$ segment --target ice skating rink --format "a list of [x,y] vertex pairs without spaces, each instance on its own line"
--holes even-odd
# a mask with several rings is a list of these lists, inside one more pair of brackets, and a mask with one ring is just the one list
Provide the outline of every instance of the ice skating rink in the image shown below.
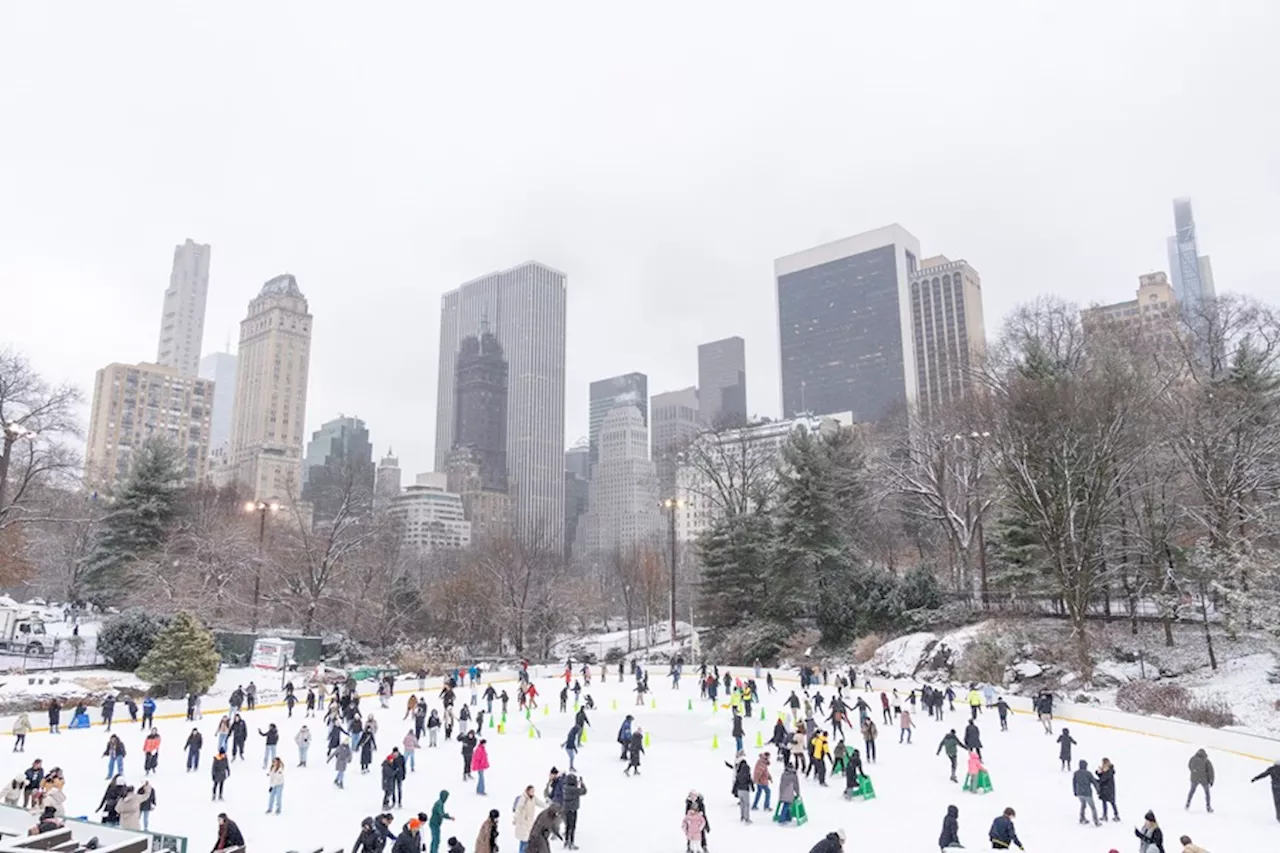
[[[681,824],[684,796],[693,788],[704,794],[711,828],[709,847],[717,853],[805,853],[828,832],[843,827],[849,838],[846,850],[933,851],[948,804],[959,806],[961,841],[969,849],[988,849],[987,828],[1006,805],[1017,809],[1017,830],[1027,850],[1037,853],[1085,853],[1136,850],[1135,828],[1148,808],[1156,812],[1169,853],[1182,849],[1176,840],[1184,833],[1213,853],[1280,850],[1280,835],[1267,782],[1249,783],[1268,763],[1210,747],[1216,771],[1212,814],[1206,814],[1201,797],[1186,811],[1187,761],[1199,745],[1068,721],[1077,745],[1072,759],[1086,759],[1092,770],[1104,756],[1116,765],[1117,802],[1124,820],[1099,827],[1078,825],[1070,773],[1059,770],[1058,745],[1029,714],[1012,714],[1008,733],[1002,733],[993,709],[978,717],[993,794],[966,794],[950,781],[947,759],[934,754],[943,735],[953,726],[962,737],[968,712],[958,708],[939,723],[916,712],[912,745],[899,745],[897,725],[880,725],[879,763],[866,765],[879,797],[869,802],[843,800],[839,779],[825,789],[802,777],[800,785],[810,821],[803,827],[774,825],[765,812],[755,812],[752,826],[739,824],[736,800],[731,794],[733,748],[730,713],[699,700],[696,680],[686,675],[678,692],[656,667],[650,677],[653,692],[636,708],[632,683],[594,682],[588,691],[598,704],[576,766],[588,789],[579,813],[578,846],[589,853],[643,853],[685,850]],[[304,721],[301,702],[290,720],[281,706],[243,713],[250,728],[246,761],[234,762],[223,802],[210,802],[210,767],[225,698],[208,697],[199,727],[205,742],[199,772],[185,773],[184,742],[193,725],[182,719],[183,703],[160,702],[156,724],[162,735],[152,830],[188,836],[191,853],[202,853],[214,845],[217,814],[223,810],[238,822],[253,853],[351,849],[362,818],[381,812],[379,763],[412,726],[402,718],[416,679],[400,680],[391,707],[383,711],[374,697],[362,698],[361,709],[378,720],[376,758],[367,775],[361,775],[356,755],[342,791],[333,786],[333,766],[325,763],[327,733],[321,715]],[[527,783],[542,789],[551,766],[567,769],[564,741],[574,715],[559,713],[557,695],[563,681],[548,674],[535,679],[549,714],[540,707],[531,718],[539,733],[530,739],[528,723],[511,702],[506,734],[485,727],[491,766],[486,775],[487,797],[461,781],[460,746],[455,742],[421,750],[405,784],[403,809],[396,810],[396,832],[409,817],[430,809],[441,789],[450,790],[449,810],[457,820],[445,825],[444,838],[455,834],[471,852],[480,824],[492,807],[502,814],[500,846],[504,853],[516,853],[511,820],[512,801]],[[54,736],[40,729],[28,736],[25,754],[3,751],[6,779],[21,773],[35,757],[66,772],[67,815],[101,817],[94,812],[106,784],[105,741],[95,707],[90,730],[65,730],[71,709],[63,712],[64,733]],[[256,731],[277,723],[286,768],[282,816],[266,815],[267,781],[262,765],[264,740]],[[625,778],[615,734],[628,712],[652,737],[638,778]],[[765,720],[761,723],[758,702],[746,727],[746,757],[755,763],[757,730],[766,741],[794,681],[778,678],[778,693],[764,695]],[[133,786],[143,781],[143,733],[118,704],[115,731],[126,743],[125,778]],[[305,721],[312,731],[310,766],[298,769],[294,735]],[[515,697],[515,681],[496,673],[488,677]],[[439,681],[427,681],[430,707],[439,707]],[[1157,732],[1159,723],[1133,716],[1131,726]],[[218,686],[235,682],[235,672],[224,670]],[[280,698],[263,687],[259,705]],[[44,713],[30,714],[38,729],[47,723]],[[878,687],[866,700],[879,713]],[[470,698],[466,687],[458,689],[459,705]],[[816,688],[829,699],[833,688]],[[13,717],[0,723],[8,733]],[[862,748],[857,734],[848,743]]]

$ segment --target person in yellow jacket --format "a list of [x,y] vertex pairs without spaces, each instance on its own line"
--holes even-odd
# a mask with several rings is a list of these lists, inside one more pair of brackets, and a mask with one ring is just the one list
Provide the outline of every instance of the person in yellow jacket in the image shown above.
[[809,771],[813,771],[820,786],[826,786],[826,762],[830,754],[829,740],[825,732],[820,730],[814,736],[810,743],[810,763],[805,775],[809,776]]
[[971,710],[971,720],[976,719],[977,715],[981,712],[982,701],[982,697],[975,685],[971,685],[971,688],[968,694],[967,700]]

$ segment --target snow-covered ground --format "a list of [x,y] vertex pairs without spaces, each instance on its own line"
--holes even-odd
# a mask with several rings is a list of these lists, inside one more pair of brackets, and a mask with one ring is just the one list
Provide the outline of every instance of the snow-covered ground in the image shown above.
[[[1094,764],[1105,755],[1117,765],[1118,802],[1125,820],[1099,828],[1078,826],[1069,775],[1058,770],[1057,745],[1030,716],[1018,714],[1003,734],[990,712],[978,718],[996,792],[985,796],[964,794],[948,780],[947,760],[934,754],[941,736],[951,727],[964,728],[960,710],[940,723],[918,716],[913,745],[898,745],[896,727],[882,727],[877,764],[867,766],[879,794],[873,802],[844,801],[837,786],[823,789],[802,778],[801,787],[811,821],[802,828],[776,826],[761,812],[750,827],[739,823],[731,789],[731,715],[699,700],[696,684],[687,676],[678,692],[656,667],[651,675],[656,706],[635,707],[632,686],[594,682],[590,690],[599,706],[576,765],[588,788],[579,819],[578,844],[586,853],[643,853],[684,848],[680,827],[683,797],[693,788],[706,795],[713,851],[804,853],[833,828],[845,828],[853,850],[924,851],[934,849],[947,804],[959,805],[962,842],[973,850],[988,847],[985,834],[993,817],[1007,805],[1018,809],[1018,832],[1029,850],[1046,853],[1134,849],[1133,827],[1148,807],[1160,818],[1170,851],[1183,832],[1212,852],[1274,849],[1280,836],[1266,783],[1249,785],[1270,754],[1247,758],[1237,746],[1255,744],[1239,735],[1216,733],[1215,743],[1237,751],[1210,750],[1217,772],[1213,816],[1198,805],[1183,811],[1191,746],[1162,737],[1161,722],[1142,717],[1124,718],[1140,734],[1071,723],[1077,756]],[[283,708],[262,708],[246,715],[251,728],[247,762],[235,762],[223,803],[209,801],[211,747],[224,693],[252,677],[247,671],[226,669],[198,722],[206,743],[199,773],[185,773],[182,744],[192,725],[182,719],[182,702],[160,702],[160,713],[177,715],[157,722],[163,737],[153,829],[189,836],[193,853],[212,847],[217,812],[225,811],[239,822],[253,850],[274,851],[350,848],[362,817],[381,811],[377,765],[365,776],[353,764],[344,790],[337,790],[325,763],[323,723],[304,720],[300,709],[288,720]],[[450,790],[449,810],[457,820],[445,827],[471,851],[480,825],[491,807],[502,813],[500,848],[514,853],[510,805],[525,784],[544,785],[550,767],[568,764],[562,745],[573,715],[539,709],[532,719],[542,737],[528,738],[529,725],[513,712],[507,734],[486,729],[491,762],[485,798],[462,782],[458,744],[422,751],[405,787],[405,809],[395,810],[397,830],[412,814],[429,810],[441,788]],[[92,730],[31,734],[24,755],[2,752],[11,778],[37,757],[66,770],[69,815],[93,814],[105,784],[104,731],[97,725]],[[262,739],[255,730],[278,723],[287,765],[283,817],[267,815]],[[638,778],[624,778],[614,735],[625,713],[632,713],[653,738]],[[361,703],[380,721],[378,760],[405,735],[404,702],[417,681],[405,680],[392,708],[380,711],[374,698]],[[795,682],[778,678],[779,692],[765,697],[765,721],[757,713],[747,726],[748,758],[754,762],[756,732],[768,739],[779,707]],[[142,780],[141,730],[127,724],[116,726],[128,749],[125,774],[132,785]],[[293,737],[303,722],[311,723],[314,742],[309,768],[297,768]],[[549,671],[537,680],[544,699],[554,705],[559,683]],[[279,684],[271,675],[256,679],[268,703],[266,684]],[[437,690],[428,687],[431,705],[438,705]],[[513,682],[499,685],[514,693]]]

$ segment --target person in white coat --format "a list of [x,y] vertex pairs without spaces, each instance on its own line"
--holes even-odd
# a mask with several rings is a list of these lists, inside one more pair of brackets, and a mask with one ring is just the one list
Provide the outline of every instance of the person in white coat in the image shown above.
[[513,820],[515,837],[519,844],[519,853],[526,853],[533,825],[540,810],[546,807],[546,803],[537,796],[534,786],[530,785],[517,798],[514,808]]
[[129,786],[126,794],[117,801],[116,810],[120,817],[120,829],[141,830],[141,805],[148,795],[144,793],[140,793]]

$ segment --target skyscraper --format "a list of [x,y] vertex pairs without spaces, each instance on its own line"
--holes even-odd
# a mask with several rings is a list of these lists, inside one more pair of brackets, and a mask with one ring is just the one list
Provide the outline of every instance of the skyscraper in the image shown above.
[[566,278],[563,273],[533,261],[475,279],[443,295],[442,302],[436,437],[436,470],[446,471],[454,443],[457,363],[462,338],[475,331],[486,317],[508,363],[506,451],[509,490],[513,498],[517,531],[526,538],[536,538],[557,550],[563,547],[564,501],[563,453],[565,397]]
[[506,440],[508,397],[508,366],[497,338],[489,329],[487,322],[482,321],[479,333],[462,338],[455,373],[455,399],[454,448],[470,448],[480,467],[482,489],[490,491],[507,492]]
[[212,406],[212,416],[209,440],[210,451],[221,447],[230,441],[236,384],[236,356],[226,352],[218,352],[204,356],[200,361],[198,377],[215,382]]
[[909,279],[918,267],[919,245],[915,237],[896,224],[776,259],[775,266],[779,319],[783,414],[788,419],[805,412],[817,415],[852,412],[857,422],[875,421],[898,405],[915,405],[917,398],[917,372],[911,338]]
[[1199,254],[1196,230],[1190,198],[1177,198],[1173,203],[1175,226],[1175,234],[1167,239],[1171,281],[1177,301],[1192,308],[1203,299],[1212,299],[1216,296],[1209,256]]
[[619,406],[634,407],[640,412],[643,425],[648,426],[648,407],[647,376],[642,373],[635,372],[592,382],[589,387],[589,459],[592,465],[599,460],[599,435],[605,418],[611,410]]
[[584,520],[586,534],[582,542],[586,552],[605,555],[660,543],[663,526],[658,500],[656,476],[653,463],[649,458],[647,430],[642,416],[637,406],[621,406],[610,409],[600,428],[599,458],[594,465],[589,490],[589,508]]
[[312,505],[314,521],[320,523],[332,520],[342,509],[344,503],[349,503],[347,512],[359,514],[371,507],[375,485],[375,471],[369,434],[364,422],[360,418],[340,416],[321,425],[307,445],[304,459],[301,497]]
[[677,458],[702,431],[703,427],[699,409],[700,397],[698,388],[689,387],[684,389],[653,395],[651,402],[651,458],[656,468],[660,496],[665,498],[675,496]]
[[401,471],[398,459],[389,447],[387,454],[378,463],[375,476],[375,496],[379,502],[388,501],[401,493]]
[[198,375],[203,336],[211,250],[210,246],[196,243],[188,239],[181,245],[175,247],[170,282],[164,297],[157,364],[176,368],[182,376],[194,377]]
[[85,458],[85,481],[88,488],[109,491],[130,474],[134,452],[148,438],[159,436],[174,444],[185,459],[187,483],[196,483],[203,479],[208,469],[209,458],[210,406],[216,392],[212,382],[192,376],[181,376],[176,368],[145,363],[136,365],[113,363],[98,371],[95,383]]
[[709,426],[738,426],[746,423],[747,417],[744,339],[735,336],[699,345],[698,350],[698,394],[702,421]]
[[244,484],[256,499],[295,499],[299,498],[312,321],[306,300],[293,276],[285,273],[268,281],[249,305],[247,317],[241,322],[231,444],[228,463],[234,479]]
[[965,260],[951,261],[943,255],[922,260],[919,270],[910,275],[910,303],[919,407],[926,411],[961,398],[970,390],[973,381],[972,368],[985,347],[981,284],[978,273]]

